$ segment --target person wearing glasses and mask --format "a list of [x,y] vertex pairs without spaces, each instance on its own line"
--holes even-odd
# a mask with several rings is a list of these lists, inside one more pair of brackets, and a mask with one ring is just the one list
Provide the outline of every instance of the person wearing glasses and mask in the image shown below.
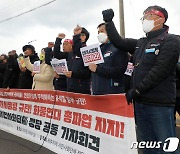
[[[112,20],[114,13],[112,9],[106,10],[102,12],[104,20],[106,23],[106,29],[110,40],[113,44],[117,48],[130,53],[133,55],[133,59],[134,69],[132,77],[132,86],[130,90],[126,94],[126,98],[128,103],[134,103],[135,117],[137,136],[138,141],[154,141],[158,142],[160,141],[163,143],[167,138],[176,136],[175,127],[174,114],[174,110],[176,94],[176,75],[175,71],[179,56],[180,46],[180,40],[178,36],[168,33],[169,28],[165,23],[168,17],[168,12],[163,8],[159,6],[149,6],[143,13],[142,21],[142,25],[143,29],[147,36],[139,39],[129,39],[127,38],[123,39],[118,33],[116,29]],[[148,149],[149,148],[142,149],[138,149],[144,154],[154,154],[165,153],[161,144],[160,148]],[[178,153],[177,149],[174,153]]]

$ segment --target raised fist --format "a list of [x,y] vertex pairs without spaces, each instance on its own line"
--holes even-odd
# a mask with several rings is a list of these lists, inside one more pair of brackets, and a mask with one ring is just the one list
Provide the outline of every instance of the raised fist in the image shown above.
[[112,21],[112,20],[114,16],[114,11],[112,9],[109,9],[102,11],[103,19],[105,22],[109,22]]
[[59,33],[58,35],[58,39],[59,38],[63,39],[67,36],[63,33]]
[[50,48],[54,47],[54,42],[48,42],[48,48]]
[[74,35],[76,35],[81,34],[82,28],[81,26],[77,25],[75,29],[74,27]]

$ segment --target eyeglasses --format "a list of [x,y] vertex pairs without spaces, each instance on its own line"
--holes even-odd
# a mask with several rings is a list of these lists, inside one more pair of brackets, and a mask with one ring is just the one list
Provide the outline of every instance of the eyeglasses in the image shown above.
[[161,17],[155,14],[146,14],[141,18],[139,19],[142,21],[145,19],[149,20],[150,19],[154,19],[154,17]]

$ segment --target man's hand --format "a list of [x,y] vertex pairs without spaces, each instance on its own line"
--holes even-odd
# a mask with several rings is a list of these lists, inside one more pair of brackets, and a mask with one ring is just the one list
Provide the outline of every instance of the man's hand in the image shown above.
[[102,12],[103,16],[103,20],[106,22],[108,22],[112,21],[112,20],[114,16],[114,11],[112,9],[108,9],[103,11]]
[[65,71],[65,76],[69,78],[71,78],[72,74],[72,71],[67,71],[66,73]]
[[63,33],[59,33],[58,36],[58,38],[63,39],[67,36]]
[[74,35],[76,35],[81,34],[82,28],[82,26],[81,28],[78,24],[75,29],[74,27]]
[[20,70],[23,72],[27,71],[26,70],[26,68],[21,66],[20,65]]
[[54,42],[48,42],[48,48],[50,48],[54,47]]
[[140,94],[140,92],[136,89],[130,89],[125,95],[129,106],[132,102],[133,104],[133,99],[137,98]]
[[97,66],[96,64],[91,64],[90,63],[89,68],[92,72],[96,72]]
[[59,75],[55,72],[54,71],[54,76],[55,78],[59,78]]
[[3,90],[7,92],[11,90],[10,89],[8,86],[6,89]]

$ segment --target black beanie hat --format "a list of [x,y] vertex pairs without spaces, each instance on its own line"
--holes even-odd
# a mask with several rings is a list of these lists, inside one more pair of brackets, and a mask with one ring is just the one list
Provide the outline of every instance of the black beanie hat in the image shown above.
[[89,34],[90,35],[88,31],[83,27],[82,28],[81,34],[82,33],[86,35],[86,42],[89,38]]
[[162,14],[163,14],[165,18],[165,23],[167,21],[168,17],[168,13],[166,9],[156,5],[152,6],[150,6],[143,12],[144,14],[149,11],[154,10],[156,10],[162,12]]
[[24,53],[24,50],[25,52],[27,48],[30,48],[35,54],[35,50],[34,46],[30,45],[25,45],[25,47],[24,45],[22,49]]

